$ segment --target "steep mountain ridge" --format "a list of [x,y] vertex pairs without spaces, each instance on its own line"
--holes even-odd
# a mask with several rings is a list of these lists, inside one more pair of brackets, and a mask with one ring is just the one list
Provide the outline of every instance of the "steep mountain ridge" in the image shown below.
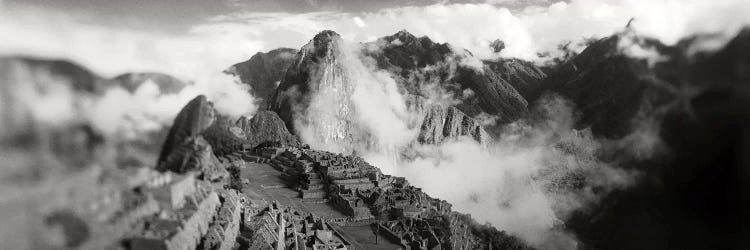
[[541,83],[547,76],[543,70],[531,62],[513,58],[499,58],[492,60],[484,60],[483,63],[489,67],[491,71],[495,72],[517,90],[522,97],[528,101],[532,99],[533,94],[541,87]]
[[[537,88],[545,74],[531,63],[516,59],[499,60],[482,62],[475,58],[467,51],[456,51],[447,44],[436,43],[426,37],[418,38],[406,31],[400,31],[394,35],[381,38],[374,42],[361,45],[363,58],[357,58],[365,62],[373,61],[376,67],[390,72],[402,95],[429,98],[434,95],[433,91],[444,91],[459,100],[454,106],[468,117],[461,119],[475,119],[480,116],[497,116],[499,123],[492,126],[492,131],[498,131],[502,124],[516,120],[526,113],[528,103],[513,84],[522,89],[525,96]],[[343,56],[339,50],[340,36],[333,31],[324,31],[317,35],[299,51],[271,99],[269,109],[279,114],[290,132],[298,133],[295,123],[302,117],[309,117],[312,93],[331,91],[327,97],[340,108],[335,110],[317,111],[316,120],[325,120],[317,127],[326,127],[329,131],[320,133],[335,141],[354,141],[366,139],[367,135],[358,130],[356,125],[352,124],[354,109],[349,99],[353,91],[351,81],[339,59]],[[422,116],[430,115],[424,110],[420,110]],[[454,137],[463,135],[459,133],[445,136]],[[475,120],[471,124],[479,124]]]
[[652,41],[630,34],[622,33],[596,41],[578,55],[558,67],[541,83],[542,87],[538,89],[532,98],[537,98],[543,93],[550,92],[559,94],[571,100],[582,115],[578,127],[591,127],[594,135],[612,138],[619,138],[632,132],[634,125],[634,119],[637,115],[652,111],[669,103],[674,97],[676,91],[669,81],[661,78],[648,63],[647,59],[635,58],[626,54],[625,49],[621,44],[627,43],[626,39],[637,39],[639,43],[630,46],[644,46],[651,47]]
[[427,97],[431,94],[425,92],[430,85],[435,85],[453,94],[461,103],[458,108],[470,116],[475,117],[483,113],[499,116],[502,123],[506,123],[517,119],[527,112],[527,102],[508,81],[519,78],[526,79],[526,76],[515,76],[515,72],[541,72],[531,64],[515,64],[514,67],[524,69],[512,71],[508,70],[495,72],[492,65],[487,65],[475,58],[467,51],[456,50],[448,44],[436,43],[426,37],[418,38],[403,29],[394,35],[384,37],[374,42],[364,45],[364,55],[373,59],[376,63],[377,67],[389,71],[407,93]]
[[261,111],[258,111],[252,118],[242,117],[236,121],[236,126],[240,128],[245,133],[247,140],[248,148],[255,148],[264,143],[273,142],[291,146],[300,147],[301,145],[298,139],[288,131],[285,125],[275,112],[265,110]]
[[745,75],[748,55],[749,32],[745,29],[718,51],[689,56],[690,48],[702,40],[693,38],[679,42],[676,46],[667,46],[650,39],[636,37],[637,46],[657,52],[661,56],[659,61],[649,65],[648,58],[635,58],[623,52],[622,40],[631,38],[621,33],[598,41],[551,74],[544,83],[547,91],[571,98],[582,112],[582,126],[591,126],[596,134],[616,140],[628,140],[639,118],[652,118],[655,139],[663,149],[654,151],[651,157],[640,159],[621,151],[609,152],[617,163],[639,171],[643,177],[634,187],[611,194],[588,211],[580,211],[566,223],[578,236],[585,248],[630,249],[650,248],[713,249],[720,248],[739,249],[748,247],[742,229],[748,222],[742,214],[750,206],[747,202],[747,150],[748,139],[745,135],[749,127],[747,107],[750,103],[750,93]]

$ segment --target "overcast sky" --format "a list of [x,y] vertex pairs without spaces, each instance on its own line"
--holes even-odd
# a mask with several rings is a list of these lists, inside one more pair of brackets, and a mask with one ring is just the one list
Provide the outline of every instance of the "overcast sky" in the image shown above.
[[518,9],[532,5],[547,6],[554,0],[524,0],[520,1],[512,0],[209,0],[87,0],[4,0],[9,7],[26,7],[30,6],[74,14],[87,19],[92,22],[123,26],[147,28],[154,28],[169,32],[178,32],[197,24],[212,16],[246,12],[274,12],[295,13],[318,12],[322,11],[351,13],[372,12],[387,8],[395,8],[407,6],[424,6],[436,4],[470,3],[486,3],[513,9]]
[[[564,1],[542,0],[389,0],[169,0],[0,0],[0,55],[15,54],[71,59],[107,77],[129,71],[160,71],[185,79],[194,79],[211,72],[221,71],[231,64],[246,60],[255,53],[281,47],[299,48],[320,31],[328,29],[336,31],[348,42],[366,42],[405,29],[418,36],[427,36],[436,41],[449,43],[454,47],[468,49],[479,58],[514,57],[538,61],[537,52],[554,51],[561,42],[603,37],[623,29],[628,20],[635,18],[633,26],[639,33],[657,38],[670,45],[692,34],[720,32],[727,38],[750,21],[750,0],[572,0]],[[501,54],[493,53],[487,45],[496,38],[505,41],[506,48]]]

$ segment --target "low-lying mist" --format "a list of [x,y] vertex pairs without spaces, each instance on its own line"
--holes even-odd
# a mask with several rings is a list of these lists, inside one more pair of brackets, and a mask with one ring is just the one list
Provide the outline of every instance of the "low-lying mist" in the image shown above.
[[[93,92],[75,88],[74,79],[56,74],[46,66],[35,66],[18,59],[4,58],[0,62],[0,91],[0,117],[4,117],[0,131],[0,161],[2,166],[3,178],[7,176],[46,176],[65,169],[44,166],[58,166],[59,158],[71,157],[72,153],[47,152],[65,150],[83,150],[87,147],[80,145],[65,147],[57,144],[79,141],[74,132],[83,128],[95,138],[100,138],[105,144],[97,146],[106,151],[116,146],[124,146],[129,149],[120,149],[118,154],[94,154],[108,163],[113,159],[123,157],[138,165],[154,165],[168,128],[177,114],[191,100],[202,93],[213,101],[216,108],[220,113],[235,117],[254,113],[257,108],[246,86],[233,77],[217,72],[184,84],[182,88],[176,91],[163,90],[155,81],[146,80],[130,92],[110,78],[98,83],[102,90]],[[45,148],[46,143],[67,139],[54,145],[62,148]],[[36,159],[51,159],[42,165]]]
[[592,136],[590,130],[575,130],[573,126],[575,121],[573,109],[562,97],[549,96],[544,98],[538,108],[532,111],[534,118],[521,120],[508,125],[505,131],[486,146],[468,137],[456,138],[438,145],[411,145],[408,156],[395,159],[390,155],[371,151],[365,157],[388,173],[407,177],[410,182],[424,190],[429,194],[451,202],[457,211],[468,213],[480,222],[488,222],[500,229],[519,236],[532,245],[568,249],[575,248],[576,241],[573,235],[565,231],[562,224],[570,213],[582,209],[595,202],[612,190],[627,187],[633,184],[637,172],[624,170],[597,159],[603,145]]

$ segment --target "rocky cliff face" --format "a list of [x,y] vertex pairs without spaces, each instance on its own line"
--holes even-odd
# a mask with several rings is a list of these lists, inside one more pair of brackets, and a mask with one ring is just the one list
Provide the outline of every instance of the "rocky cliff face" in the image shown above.
[[222,156],[238,150],[242,149],[247,140],[246,135],[241,127],[237,126],[233,118],[222,115],[217,115],[216,121],[202,133],[203,137],[213,146],[214,153],[218,156]]
[[473,119],[454,107],[443,107],[439,105],[435,105],[428,109],[422,123],[418,138],[418,142],[424,144],[439,144],[445,140],[451,138],[456,138],[462,136],[466,136],[470,137],[484,145],[491,141],[491,138],[481,125]]
[[199,173],[199,178],[206,180],[217,180],[227,178],[229,174],[216,157],[215,151],[231,151],[232,142],[239,139],[230,133],[223,133],[227,118],[220,117],[205,96],[199,95],[188,103],[178,114],[165,140],[156,169],[162,171],[170,171],[178,173],[185,173],[194,171]]
[[315,137],[311,139],[327,144],[335,144],[344,151],[352,151],[353,143],[367,136],[355,123],[355,110],[352,98],[354,91],[354,85],[351,73],[344,61],[345,54],[342,47],[342,41],[339,35],[332,31],[323,31],[315,36],[309,43],[302,47],[295,59],[295,63],[288,70],[272,99],[270,109],[278,114],[289,130],[299,134],[303,128],[309,130],[308,135]]
[[236,126],[240,128],[246,136],[246,142],[249,148],[254,148],[264,143],[278,143],[282,145],[294,146],[297,147],[301,145],[298,139],[288,131],[285,125],[275,112],[269,111],[258,111],[252,118],[242,117],[236,122]]
[[282,80],[286,74],[286,70],[295,62],[295,58],[298,51],[296,49],[284,48],[278,48],[265,53],[259,52],[246,61],[233,65],[224,72],[240,77],[239,78],[242,83],[250,85],[253,96],[260,99],[260,108],[264,109]]

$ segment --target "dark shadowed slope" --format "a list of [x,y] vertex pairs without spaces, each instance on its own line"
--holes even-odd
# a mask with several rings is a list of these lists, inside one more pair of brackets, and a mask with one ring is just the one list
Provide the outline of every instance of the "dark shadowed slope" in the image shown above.
[[[746,48],[750,43],[746,30],[719,51],[687,60],[687,50],[671,48],[670,60],[654,68],[659,79],[687,91],[681,91],[668,98],[671,102],[662,118],[657,120],[660,133],[659,138],[664,142],[666,151],[646,160],[631,159],[626,166],[640,170],[642,177],[634,187],[613,193],[592,209],[578,213],[566,224],[575,231],[587,249],[747,249],[750,245],[747,240],[749,235],[750,184],[750,136],[750,112],[750,86],[743,74],[750,51],[738,48]],[[603,59],[602,64],[578,69],[582,71],[616,67],[620,65],[632,66],[632,60],[616,57],[619,64]],[[616,99],[608,102],[618,105],[642,105],[649,100],[647,95],[641,93],[641,99]],[[615,85],[622,79],[629,79],[643,90],[643,85],[632,78],[614,77],[601,79],[600,84],[621,89]],[[615,73],[632,73],[638,71],[609,71]],[[615,115],[610,113],[597,115]],[[627,102],[621,104],[614,101]]]
[[[634,58],[626,54],[618,44],[627,39],[643,39],[623,34],[619,34],[602,39],[592,44],[581,53],[559,67],[542,82],[542,86],[532,98],[536,98],[543,93],[548,92],[558,93],[571,100],[582,115],[578,127],[591,127],[594,135],[615,138],[621,137],[630,133],[634,127],[633,119],[640,113],[653,111],[649,110],[664,105],[674,98],[675,90],[669,81],[659,78],[657,74],[645,59]],[[643,46],[652,46],[653,41],[645,40],[639,40]]]
[[287,68],[294,63],[295,56],[297,53],[297,49],[283,48],[278,48],[265,53],[258,52],[247,61],[235,64],[225,71],[226,73],[238,76],[242,83],[250,85],[251,89],[251,94],[255,97],[261,99],[260,108],[264,109],[286,72]]

